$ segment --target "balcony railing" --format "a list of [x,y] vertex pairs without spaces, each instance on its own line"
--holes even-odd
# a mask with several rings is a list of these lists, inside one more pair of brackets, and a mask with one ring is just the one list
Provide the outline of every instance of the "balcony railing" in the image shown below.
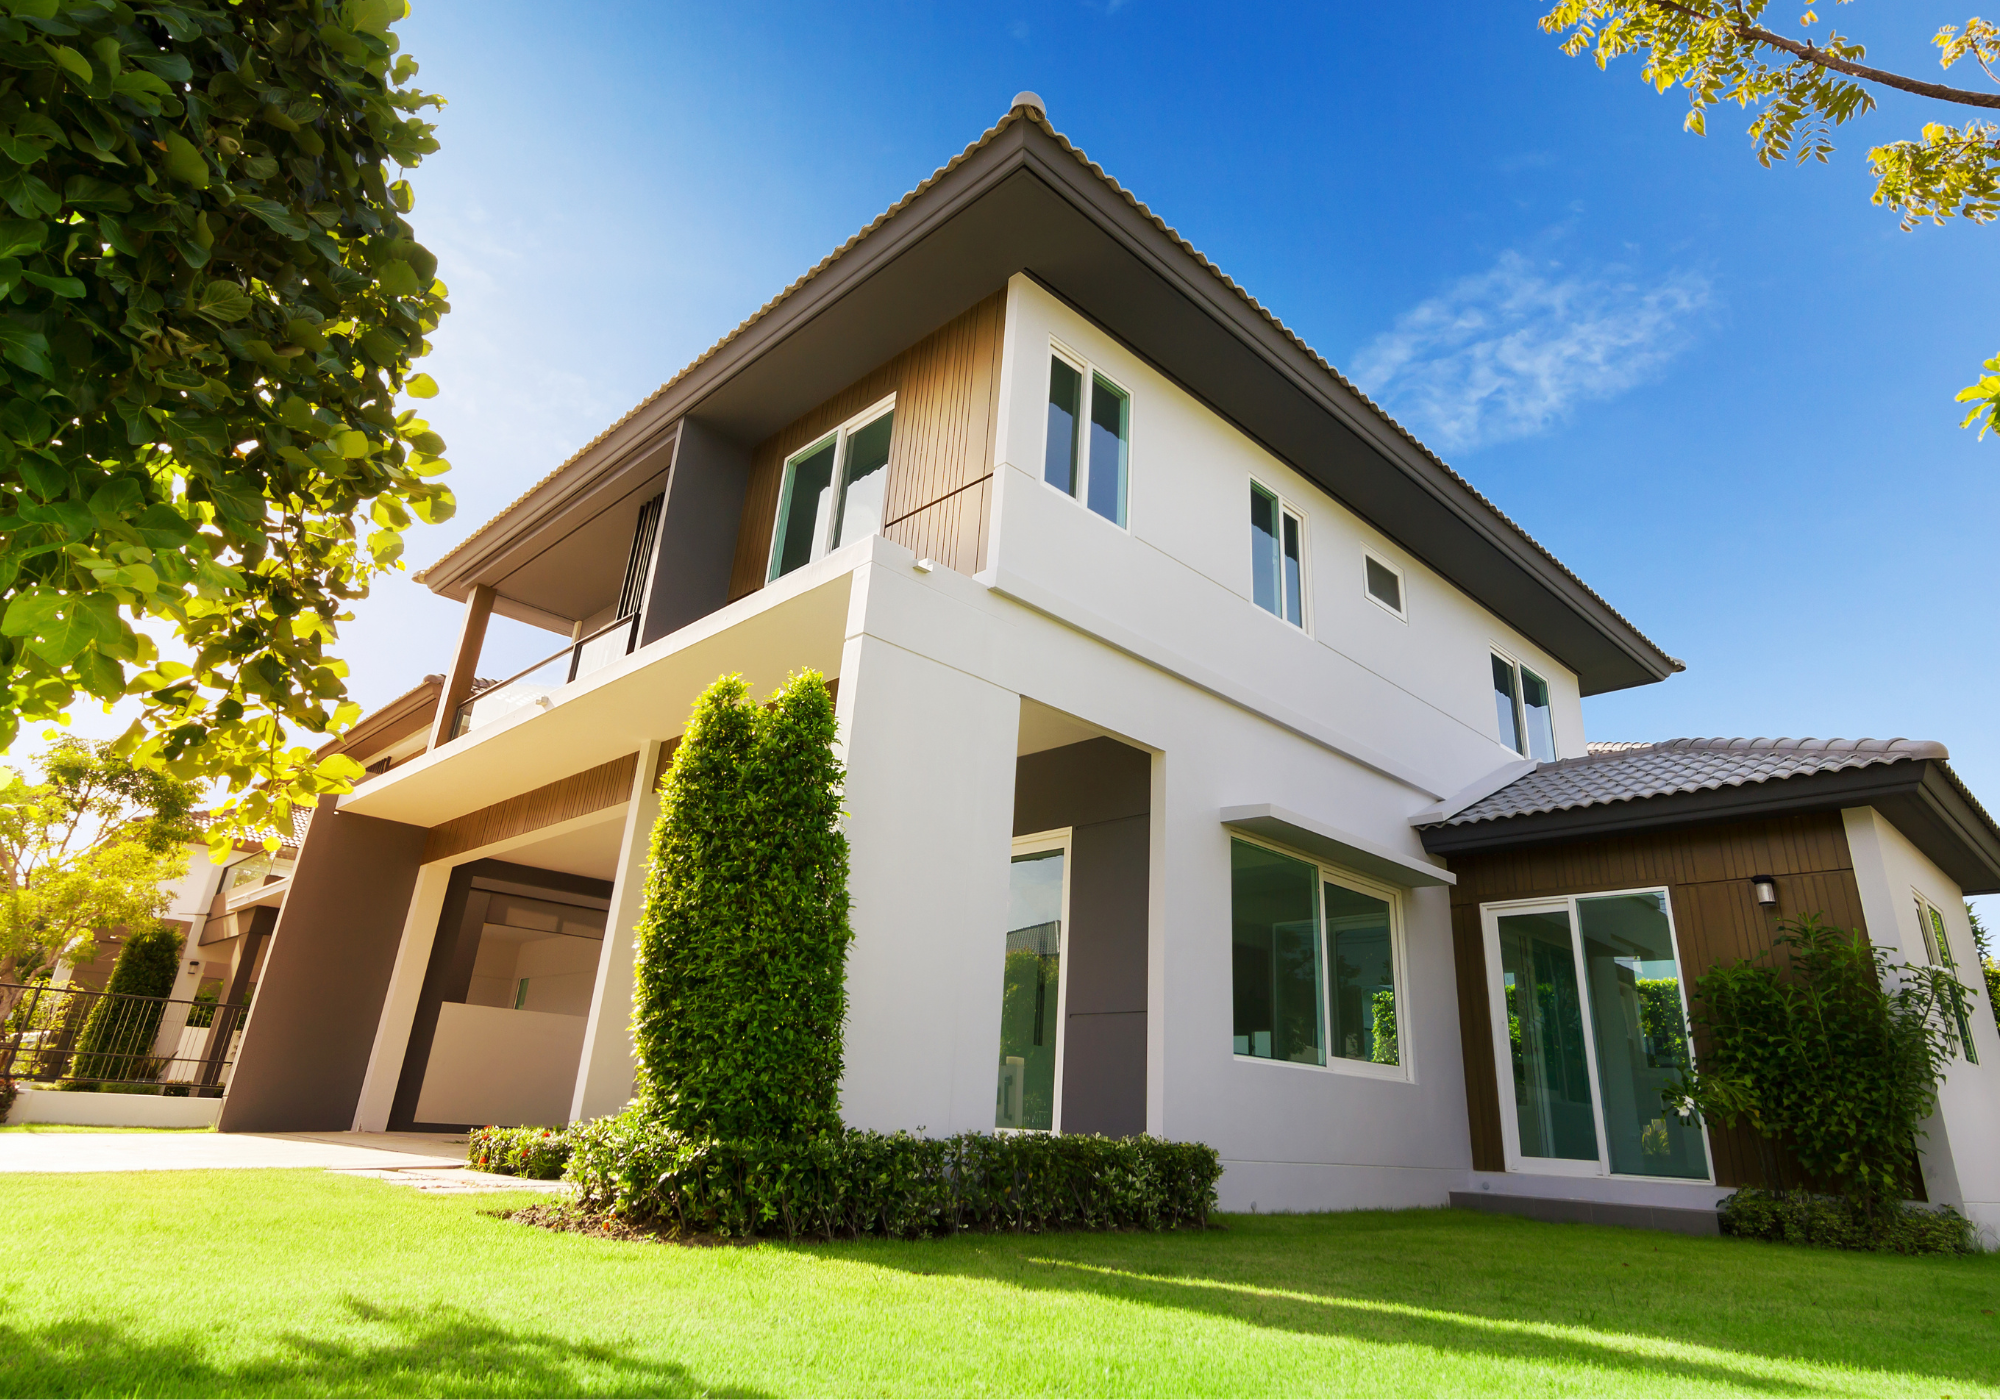
[[219,1096],[228,1084],[249,1008],[243,1005],[101,992],[79,987],[0,983],[0,1081],[159,1087],[162,1092],[203,1097]]
[[636,642],[640,614],[634,613],[617,620],[461,703],[456,713],[452,733],[454,738],[532,706],[545,704],[554,691],[629,654]]

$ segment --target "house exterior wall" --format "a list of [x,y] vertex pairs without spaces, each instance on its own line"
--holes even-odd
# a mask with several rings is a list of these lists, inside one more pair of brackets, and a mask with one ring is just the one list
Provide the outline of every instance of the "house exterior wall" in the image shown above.
[[[1418,561],[1025,275],[1009,282],[1005,374],[997,447],[1002,500],[991,559],[999,587],[1039,603],[1047,596],[1196,661],[1207,673],[1256,690],[1279,704],[1403,764],[1416,780],[1447,796],[1519,755],[1499,743],[1489,655],[1497,645],[1550,682],[1559,757],[1581,755],[1585,736],[1575,673]],[[1050,353],[1058,343],[1131,393],[1128,530],[1102,519],[1042,480]],[[1305,515],[1307,539],[1307,627],[1302,631],[1253,604],[1249,506],[1253,478]],[[1364,589],[1364,550],[1403,570],[1406,622],[1372,601]]]
[[[1832,811],[1455,856],[1449,862],[1460,881],[1450,894],[1460,1030],[1474,1166],[1481,1173],[1506,1171],[1500,1117],[1503,1107],[1495,1062],[1481,906],[1488,903],[1663,886],[1667,889],[1685,986],[1713,964],[1752,956],[1770,949],[1779,919],[1819,913],[1841,927],[1862,927],[1864,911],[1840,814]],[[1746,1130],[1709,1129],[1711,1164],[1719,1187],[1763,1183],[1757,1145]],[[1775,877],[1780,901],[1775,913],[1757,905],[1749,881],[1760,873]]]
[[1960,982],[1971,989],[1968,1015],[1977,1064],[1962,1056],[1949,1069],[1939,1091],[1939,1110],[1927,1124],[1923,1141],[1925,1185],[1929,1199],[1954,1205],[1976,1223],[1988,1248],[2000,1247],[2000,1036],[1988,998],[1960,888],[1874,808],[1852,808],[1841,813],[1873,942],[1894,950],[1896,960],[1921,966],[1927,962],[1926,947],[1917,923],[1915,896],[1920,894],[1944,915]]
[[729,590],[731,601],[760,589],[765,583],[786,458],[892,393],[897,399],[884,506],[884,534],[922,556],[969,574],[982,567],[989,511],[993,429],[1005,294],[998,291],[753,448]]

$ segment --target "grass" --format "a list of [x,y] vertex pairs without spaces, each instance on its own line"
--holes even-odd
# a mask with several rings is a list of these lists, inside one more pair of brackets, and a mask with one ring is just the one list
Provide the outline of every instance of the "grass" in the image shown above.
[[0,1275],[0,1394],[123,1394],[668,1394],[1588,1394],[2000,1395],[2000,1258],[1898,1259],[1437,1211],[1229,1219],[1227,1230],[1203,1234],[956,1238],[946,1241],[699,1249],[607,1241],[529,1229],[483,1214],[523,1198],[425,1196],[407,1187],[310,1170],[8,1176],[8,1266]]
[[213,1125],[193,1127],[135,1127],[37,1123],[17,1124],[0,1124],[0,1132],[13,1133],[161,1133],[214,1132]]

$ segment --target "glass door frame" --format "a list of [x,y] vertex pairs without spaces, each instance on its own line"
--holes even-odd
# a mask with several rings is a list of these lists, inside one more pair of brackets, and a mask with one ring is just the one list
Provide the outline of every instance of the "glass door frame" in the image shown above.
[[1055,1011],[1055,1057],[1050,1128],[1046,1130],[1035,1128],[994,1128],[995,1134],[1048,1132],[1052,1135],[1062,1132],[1063,1085],[1067,1040],[1066,1013],[1069,976],[1070,906],[1073,870],[1072,829],[1065,827],[1012,839],[1009,860],[1010,868],[1017,857],[1058,850],[1062,852],[1063,867],[1058,940],[1058,981]]
[[[1487,973],[1489,1017],[1494,1053],[1494,1069],[1506,1171],[1586,1177],[1603,1177],[1698,1186],[1715,1184],[1715,1159],[1706,1121],[1700,1124],[1707,1174],[1706,1178],[1664,1177],[1611,1172],[1603,1095],[1598,1062],[1596,1005],[1589,991],[1588,970],[1582,955],[1582,933],[1578,900],[1643,895],[1660,895],[1676,967],[1683,1026],[1688,1028],[1688,980],[1669,887],[1658,885],[1624,889],[1590,890],[1566,895],[1487,903],[1480,906],[1483,947]],[[1518,1117],[1508,1111],[1514,1095],[1503,968],[1500,955],[1498,920],[1505,915],[1558,913],[1567,917],[1578,989],[1586,1018],[1585,1050],[1598,1152],[1597,1160],[1527,1157],[1520,1152]],[[1687,1039],[1688,1055],[1694,1055],[1691,1028]]]

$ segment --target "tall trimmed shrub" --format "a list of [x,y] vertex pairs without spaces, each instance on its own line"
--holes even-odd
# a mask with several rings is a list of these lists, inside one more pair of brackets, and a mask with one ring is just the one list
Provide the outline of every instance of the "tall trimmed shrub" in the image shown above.
[[752,702],[741,676],[723,676],[701,696],[663,782],[644,911],[638,925],[633,1030],[647,1115],[689,1139],[786,1141],[837,1128],[845,1010],[844,961],[849,941],[846,842],[839,826],[843,771],[834,757],[835,707],[822,675],[809,671],[793,676],[762,709]]
[[162,1019],[164,1002],[136,1003],[120,1000],[124,996],[164,998],[170,995],[178,973],[183,941],[183,932],[162,924],[129,936],[121,949],[106,985],[107,996],[98,999],[79,1037],[77,1057],[71,1072],[76,1080],[145,1078],[143,1057],[150,1051]]

